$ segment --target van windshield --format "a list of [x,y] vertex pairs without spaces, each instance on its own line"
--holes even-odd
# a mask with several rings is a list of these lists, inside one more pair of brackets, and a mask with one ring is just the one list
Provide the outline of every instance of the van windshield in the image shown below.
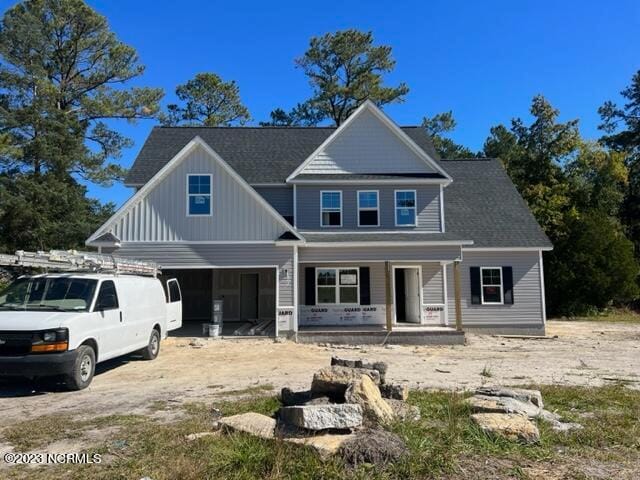
[[0,310],[47,311],[88,311],[96,288],[97,280],[80,278],[58,277],[51,278],[43,277],[35,278],[21,278],[17,280],[4,290],[0,292]]

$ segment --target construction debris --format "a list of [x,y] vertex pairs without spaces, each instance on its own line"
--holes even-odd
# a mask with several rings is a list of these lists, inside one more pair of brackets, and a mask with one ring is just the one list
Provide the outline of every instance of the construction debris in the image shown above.
[[396,434],[379,429],[367,429],[357,433],[352,439],[345,441],[340,449],[340,455],[347,463],[355,467],[361,464],[366,464],[382,465],[391,462],[397,461],[407,454],[409,451],[404,441]]

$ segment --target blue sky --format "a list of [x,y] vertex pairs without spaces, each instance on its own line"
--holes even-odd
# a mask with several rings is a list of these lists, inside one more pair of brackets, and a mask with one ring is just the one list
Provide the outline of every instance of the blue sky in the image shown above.
[[[303,73],[294,67],[293,59],[305,52],[310,37],[339,29],[354,28],[373,31],[377,43],[391,46],[398,66],[386,79],[390,85],[404,80],[411,89],[404,104],[388,106],[385,110],[401,125],[419,124],[423,116],[451,109],[459,125],[452,138],[475,150],[480,149],[492,125],[509,122],[515,116],[527,117],[532,96],[542,92],[561,112],[561,119],[579,118],[584,137],[599,137],[597,109],[606,99],[619,100],[618,92],[628,84],[634,72],[640,69],[640,4],[637,0],[607,1],[438,1],[394,2],[364,1],[342,2],[244,2],[140,0],[124,1],[92,0],[88,3],[105,16],[120,39],[136,48],[147,72],[132,84],[162,87],[166,91],[165,103],[173,101],[175,86],[204,71],[215,72],[227,80],[237,80],[243,101],[256,121],[266,119],[275,106],[290,107],[309,96],[309,88]],[[135,125],[119,124],[118,128],[135,141],[134,147],[124,152],[121,163],[129,167],[155,122],[147,121]],[[90,195],[120,204],[130,195],[130,190],[120,185],[106,189],[90,185]],[[15,2],[0,1],[3,10]]]

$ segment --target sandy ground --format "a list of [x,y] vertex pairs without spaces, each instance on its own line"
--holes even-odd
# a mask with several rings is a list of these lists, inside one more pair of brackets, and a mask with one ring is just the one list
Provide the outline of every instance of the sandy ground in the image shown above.
[[[390,366],[388,377],[391,382],[407,382],[414,388],[445,389],[471,389],[483,383],[508,385],[531,384],[601,385],[624,380],[633,388],[640,388],[640,325],[590,322],[549,322],[547,332],[551,339],[518,339],[468,334],[466,346],[444,347],[374,346],[348,347],[296,344],[292,342],[276,343],[272,340],[200,340],[201,348],[191,347],[189,338],[171,338],[163,342],[159,359],[149,362],[127,357],[101,365],[91,387],[81,392],[65,392],[54,385],[41,387],[25,381],[0,381],[0,427],[42,415],[61,413],[76,414],[81,417],[119,413],[145,413],[155,401],[181,402],[202,401],[212,403],[237,391],[261,385],[271,385],[275,393],[283,386],[308,388],[313,372],[329,364],[331,355],[387,361]],[[481,375],[482,371],[490,372],[490,377]]]

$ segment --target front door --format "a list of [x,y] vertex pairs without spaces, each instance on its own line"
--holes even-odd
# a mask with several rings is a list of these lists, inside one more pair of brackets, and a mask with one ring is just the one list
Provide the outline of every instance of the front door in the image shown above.
[[419,268],[404,268],[405,302],[406,321],[410,323],[420,323],[420,289]]
[[259,275],[260,274],[254,273],[248,274],[242,273],[241,278],[240,307],[240,316],[242,321],[257,320],[259,315],[258,308]]
[[94,314],[100,324],[99,332],[99,356],[98,361],[114,357],[125,352],[131,343],[135,341],[135,334],[132,332],[127,332],[127,325],[124,318],[115,284],[112,280],[104,280],[101,284],[98,293],[94,310]]

